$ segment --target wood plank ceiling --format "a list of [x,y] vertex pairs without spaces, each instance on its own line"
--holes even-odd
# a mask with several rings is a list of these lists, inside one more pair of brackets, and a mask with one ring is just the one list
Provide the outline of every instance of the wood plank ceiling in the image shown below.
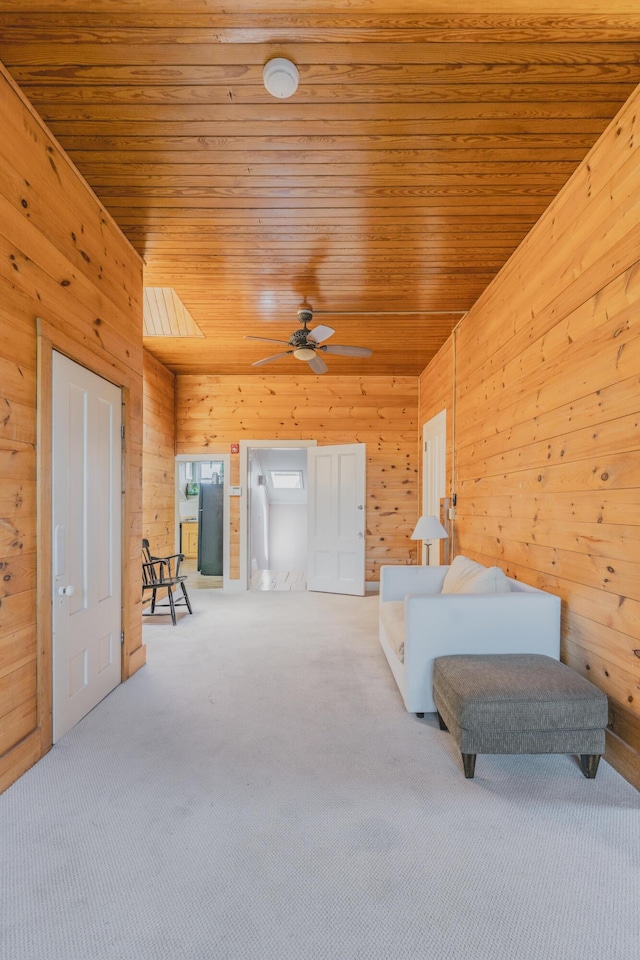
[[[233,0],[0,0],[0,57],[146,262],[145,283],[174,289],[203,333],[204,338],[149,338],[145,345],[175,372],[232,375],[301,373],[301,364],[290,356],[260,369],[250,363],[278,350],[278,346],[242,340],[244,334],[286,339],[298,325],[296,311],[304,302],[337,331],[334,341],[373,347],[369,360],[330,356],[331,374],[418,375],[576,167],[640,80],[640,10],[637,2],[492,0],[442,3],[435,0]],[[290,100],[274,100],[262,85],[262,66],[274,56],[286,56],[299,66],[300,87]]]

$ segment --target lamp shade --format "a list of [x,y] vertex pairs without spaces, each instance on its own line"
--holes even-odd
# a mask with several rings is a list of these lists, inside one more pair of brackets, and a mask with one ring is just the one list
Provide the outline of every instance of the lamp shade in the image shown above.
[[426,515],[420,517],[412,534],[411,539],[426,541],[437,539],[444,539],[448,537],[447,532],[436,516],[430,515]]
[[263,70],[263,81],[268,92],[273,96],[281,99],[291,97],[297,88],[299,79],[298,68],[290,61],[284,58],[274,58],[266,63]]

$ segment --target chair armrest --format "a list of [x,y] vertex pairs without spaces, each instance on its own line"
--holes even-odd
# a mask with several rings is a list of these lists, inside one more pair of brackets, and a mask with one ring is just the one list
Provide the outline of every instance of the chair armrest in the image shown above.
[[[184,558],[184,554],[180,553],[175,554],[163,557],[151,557],[151,560],[165,565],[168,571],[168,578],[180,576],[180,565]],[[175,564],[172,566],[174,560]]]
[[389,565],[381,567],[380,582],[380,601],[385,602],[391,600],[403,600],[407,594],[421,595],[440,594],[445,575],[449,568],[448,566]]

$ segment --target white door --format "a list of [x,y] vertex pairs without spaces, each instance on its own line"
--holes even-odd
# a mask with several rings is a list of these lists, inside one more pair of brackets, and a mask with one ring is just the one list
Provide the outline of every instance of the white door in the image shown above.
[[122,414],[120,389],[58,353],[53,352],[52,443],[53,647],[53,742],[65,734],[121,681],[121,432]]
[[[446,489],[446,411],[443,410],[423,426],[423,498],[422,515],[440,517],[440,500],[445,497]],[[429,553],[429,565],[439,565],[439,541],[433,541]],[[426,563],[427,549],[423,543],[423,552],[422,563]]]
[[321,446],[308,449],[308,495],[309,541],[307,580],[308,590],[357,595],[365,595],[365,464],[366,444],[351,444],[334,446]]

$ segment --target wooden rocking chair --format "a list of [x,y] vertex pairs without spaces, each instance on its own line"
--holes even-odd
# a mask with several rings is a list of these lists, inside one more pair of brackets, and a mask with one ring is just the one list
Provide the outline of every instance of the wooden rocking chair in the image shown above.
[[[179,605],[186,605],[190,615],[192,611],[185,584],[186,575],[180,575],[180,563],[184,557],[181,553],[161,558],[150,555],[148,539],[142,539],[142,595],[144,600],[146,592],[151,591],[151,606],[149,615],[156,615],[156,607],[169,607],[173,625],[177,625],[175,608]],[[160,590],[167,590],[167,603],[158,603],[156,593]],[[179,585],[183,596],[176,600],[173,591]]]

